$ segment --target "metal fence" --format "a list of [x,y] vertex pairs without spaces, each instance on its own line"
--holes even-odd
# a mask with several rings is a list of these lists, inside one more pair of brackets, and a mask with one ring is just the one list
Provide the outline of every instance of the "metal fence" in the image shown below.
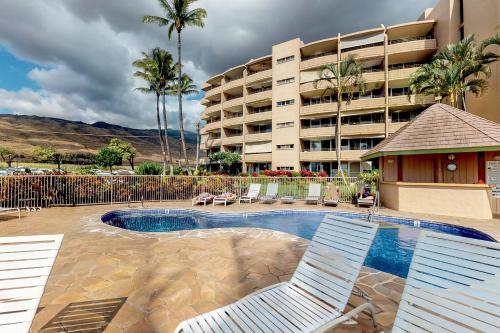
[[291,195],[301,200],[307,196],[309,183],[321,183],[323,192],[328,184],[339,187],[340,198],[341,202],[351,202],[353,194],[357,192],[363,183],[355,177],[347,177],[345,183],[342,178],[318,177],[314,178],[294,177],[238,177],[216,176],[139,176],[135,175],[127,176],[39,175],[25,175],[21,176],[6,176],[0,177],[0,207],[39,207],[106,204],[148,201],[164,201],[187,200],[192,198],[202,192],[209,192],[215,194],[230,192],[239,196],[246,193],[251,183],[262,183],[260,195],[265,194],[268,183],[279,183],[279,196]]

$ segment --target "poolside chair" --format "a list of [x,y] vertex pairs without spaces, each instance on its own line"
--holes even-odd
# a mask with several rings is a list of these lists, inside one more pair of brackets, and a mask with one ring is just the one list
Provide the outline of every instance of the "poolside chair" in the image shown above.
[[17,213],[19,220],[21,217],[21,212],[20,208],[6,208],[0,207],[0,214],[6,214]]
[[199,194],[199,195],[192,199],[192,206],[198,205],[199,204],[203,204],[205,207],[207,203],[211,203],[213,201],[214,197],[213,195],[207,192],[203,192]]
[[242,201],[247,201],[250,203],[251,203],[253,199],[254,201],[258,199],[259,194],[261,186],[261,184],[253,183],[251,183],[248,191],[246,195],[240,197],[239,200],[240,205]]
[[215,196],[212,202],[214,207],[216,205],[214,204],[219,204],[220,203],[225,205],[223,206],[227,206],[227,203],[231,203],[235,201],[236,201],[237,197],[235,194],[228,192],[227,192],[220,195]]
[[290,281],[276,284],[253,293],[234,303],[185,321],[178,325],[174,332],[323,332],[349,320],[363,311],[367,310],[371,312],[375,324],[374,309],[372,303],[366,303],[345,314],[341,314],[345,308],[365,258],[378,228],[377,224],[329,215],[324,218]]
[[339,203],[339,188],[331,183],[330,182],[327,186],[322,202],[324,206],[337,206]]
[[294,196],[284,196],[280,198],[280,201],[285,204],[291,204],[295,203],[296,200]]
[[426,231],[421,231],[415,250],[404,290],[392,331],[393,333],[406,332],[500,332],[500,243],[491,242]]
[[307,204],[318,204],[320,200],[321,196],[321,184],[315,183],[310,183],[309,186],[308,196],[304,199]]
[[364,185],[362,185],[359,190],[357,194],[357,207],[364,206],[372,207],[375,204],[376,194],[370,192],[369,196],[363,198],[363,194],[368,187]]
[[276,201],[277,200],[278,188],[278,183],[268,183],[267,186],[266,195],[262,196],[259,198],[261,203],[272,203]]
[[43,235],[39,236],[0,237],[0,332],[4,333],[11,332],[21,333],[29,331],[33,319],[35,315],[47,281],[63,239],[63,235]]

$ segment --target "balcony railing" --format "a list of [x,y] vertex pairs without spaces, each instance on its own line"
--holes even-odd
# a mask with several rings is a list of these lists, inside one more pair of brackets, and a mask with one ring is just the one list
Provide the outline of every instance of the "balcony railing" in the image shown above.
[[272,118],[272,112],[268,111],[266,112],[250,113],[246,115],[245,116],[245,122],[254,122],[267,120],[271,120]]
[[272,99],[272,90],[271,88],[266,90],[250,94],[245,97],[245,101],[247,104],[252,103],[254,103],[260,101]]
[[422,39],[416,39],[405,41],[400,42],[388,45],[388,54],[405,53],[409,53],[413,52],[426,50],[433,51],[437,49],[437,44],[436,39],[429,39],[426,38]]
[[228,82],[226,81],[223,85],[223,90],[225,91],[229,89],[241,86],[243,86],[244,82],[244,78],[242,77],[240,78],[234,79]]
[[270,153],[256,153],[254,154],[245,154],[244,157],[244,161],[247,163],[252,163],[267,162],[271,162],[272,160],[272,154]]
[[222,143],[223,145],[232,144],[243,143],[244,137],[243,135],[228,135],[222,139]]
[[222,87],[220,86],[216,86],[218,87],[214,87],[211,89],[206,91],[205,93],[205,97],[208,98],[221,93],[222,91]]
[[226,109],[233,108],[241,105],[242,106],[244,101],[244,97],[242,96],[234,96],[227,100],[223,103],[223,108]]
[[244,119],[244,117],[243,116],[239,116],[237,117],[226,118],[222,121],[222,125],[223,127],[230,126],[239,125],[243,123]]
[[268,70],[264,70],[252,73],[247,75],[246,82],[247,85],[252,83],[267,79],[270,79],[272,76],[272,69],[266,69]]
[[251,142],[270,141],[272,138],[272,133],[270,132],[266,132],[264,133],[254,133],[246,134],[245,137],[245,141],[247,142]]
[[300,66],[300,70],[306,70],[320,67],[323,65],[330,63],[336,63],[337,61],[337,54],[335,53],[331,53],[333,54],[328,54],[304,60],[301,61]]

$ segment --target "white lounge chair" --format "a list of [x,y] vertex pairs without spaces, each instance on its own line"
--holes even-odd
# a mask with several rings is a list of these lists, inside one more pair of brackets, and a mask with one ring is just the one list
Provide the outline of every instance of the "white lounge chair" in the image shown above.
[[331,183],[330,182],[327,186],[322,202],[324,206],[338,206],[339,202],[340,202],[339,197],[339,188]]
[[392,332],[500,332],[500,244],[495,242],[489,242],[445,234],[422,231],[418,240]]
[[363,311],[370,310],[374,316],[374,309],[372,303],[366,303],[346,314],[342,314],[348,301],[362,265],[378,228],[378,224],[332,216],[326,216],[318,228],[310,244],[290,281],[273,285],[251,294],[234,303],[185,321],[179,324],[175,332],[280,332],[324,332],[350,319]]
[[254,201],[258,199],[259,194],[261,186],[261,184],[253,183],[251,183],[248,191],[246,195],[240,197],[239,200],[240,205],[242,201],[247,201],[250,203],[251,203],[253,199]]
[[227,204],[236,201],[237,197],[235,194],[228,192],[215,196],[213,200],[212,201],[214,207],[217,204],[224,204],[224,206],[227,206]]
[[0,237],[0,333],[19,333],[28,332],[36,312],[47,281],[63,239],[63,235],[42,235],[38,236]]
[[19,220],[21,217],[21,212],[20,208],[6,208],[0,207],[0,214],[8,214],[17,213]]
[[315,183],[310,183],[309,186],[308,195],[305,199],[306,204],[318,204],[321,198],[321,184]]
[[262,196],[259,198],[261,203],[272,203],[277,200],[278,188],[278,183],[268,183],[266,193],[266,195]]

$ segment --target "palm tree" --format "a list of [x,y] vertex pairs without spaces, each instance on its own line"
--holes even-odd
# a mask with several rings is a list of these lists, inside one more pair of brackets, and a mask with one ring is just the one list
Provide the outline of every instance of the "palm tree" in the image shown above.
[[160,113],[159,109],[160,97],[162,93],[162,78],[160,74],[160,69],[157,62],[154,61],[153,51],[150,54],[143,52],[143,58],[137,60],[133,62],[133,66],[140,69],[133,74],[136,77],[142,78],[147,83],[147,87],[139,87],[135,90],[148,94],[154,93],[156,96],[156,117],[158,129],[158,133],[163,159],[163,172],[165,173],[167,163],[165,150],[164,139],[161,126]]
[[172,165],[173,163],[172,156],[168,139],[168,123],[166,111],[166,103],[165,99],[166,91],[169,88],[176,77],[177,66],[174,62],[172,55],[167,51],[163,49],[159,48],[155,48],[152,52],[153,58],[152,58],[157,65],[159,69],[161,94],[162,96],[162,110],[163,116],[164,136],[166,151],[168,159],[170,165],[171,173],[173,173]]
[[352,100],[355,92],[363,93],[365,90],[365,82],[362,75],[362,68],[360,63],[355,59],[354,55],[349,55],[346,59],[336,64],[327,64],[321,67],[319,74],[319,78],[315,80],[314,84],[316,88],[323,82],[326,86],[324,93],[325,95],[328,91],[337,96],[337,111],[335,131],[335,136],[336,156],[338,168],[345,182],[345,176],[341,164],[341,125],[342,113],[341,115],[343,100],[349,105]]
[[459,102],[461,102],[466,112],[465,94],[468,92],[478,96],[482,95],[486,90],[488,86],[487,80],[491,75],[489,64],[499,59],[499,55],[492,52],[485,52],[487,46],[499,43],[500,37],[500,30],[496,35],[484,41],[477,46],[474,35],[469,35],[459,42],[448,44],[446,48],[435,55],[430,63],[420,67],[417,71],[410,76],[409,95],[414,94],[434,95],[438,99],[448,98],[451,105],[455,107],[459,107]]
[[[177,33],[178,68],[178,78],[182,78],[182,71],[181,48],[182,44],[181,39],[181,33],[184,28],[189,26],[198,27],[203,27],[207,14],[205,10],[201,8],[190,9],[190,5],[191,5],[198,0],[157,0],[165,12],[165,17],[147,15],[143,17],[143,22],[148,23],[155,23],[161,26],[168,26],[168,35],[170,40],[175,29]],[[179,127],[181,139],[181,144],[186,165],[189,174],[192,172],[190,172],[184,133],[182,106],[182,93],[181,89],[178,89],[179,117]]]
[[181,91],[182,95],[187,95],[198,94],[199,92],[196,85],[192,82],[194,82],[187,73],[182,74],[182,79],[180,85],[180,90],[178,86],[178,82],[177,77],[167,89],[166,93],[169,95],[176,95],[179,90]]

